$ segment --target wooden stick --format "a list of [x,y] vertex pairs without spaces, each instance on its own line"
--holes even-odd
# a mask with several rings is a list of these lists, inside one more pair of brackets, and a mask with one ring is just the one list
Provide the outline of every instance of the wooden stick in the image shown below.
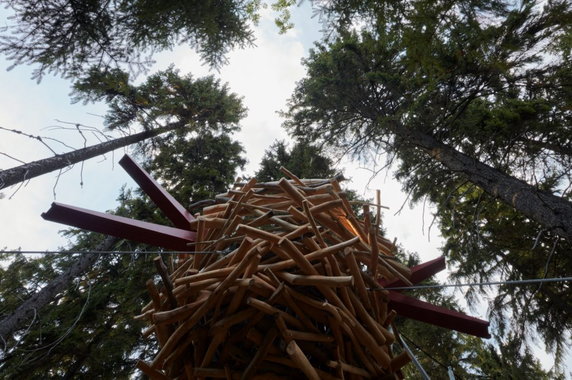
[[169,276],[167,272],[167,268],[162,260],[163,259],[159,256],[153,260],[156,268],[163,282],[167,296],[169,302],[171,307],[177,307],[177,302],[173,294],[173,285]]
[[244,224],[240,224],[237,228],[237,233],[241,234],[245,234],[250,237],[256,239],[262,239],[274,243],[278,243],[282,237],[256,228],[254,228]]
[[252,256],[258,252],[258,245],[256,245],[246,253],[245,257],[235,268],[217,287],[214,291],[212,297],[208,298],[206,302],[201,305],[187,320],[176,329],[154,359],[152,365],[153,368],[157,368],[174,348],[180,340],[189,330],[193,328],[196,323],[215,305],[223,290],[227,289],[232,282],[245,270]]
[[311,231],[312,231],[312,226],[309,224],[305,224],[301,226],[300,226],[295,230],[290,232],[287,234],[282,236],[278,242],[278,245],[280,245],[286,240],[292,240],[297,238]]
[[344,255],[346,264],[353,276],[357,290],[360,295],[360,299],[365,305],[367,309],[371,310],[371,306],[365,285],[361,270],[359,268],[353,252],[350,248],[344,248]]
[[197,282],[202,280],[216,278],[214,279],[219,279],[228,275],[234,268],[234,264],[233,266],[222,268],[206,271],[201,272],[192,275],[179,278],[174,281],[174,284],[177,286],[190,283]]
[[330,211],[334,209],[343,207],[343,203],[341,199],[336,199],[318,205],[310,208],[310,211],[312,215],[318,215],[327,211]]
[[313,216],[310,207],[308,200],[304,200],[303,205],[304,212],[309,221],[313,231],[316,236],[317,237],[320,244],[321,248],[326,248],[327,246],[321,234]]
[[404,366],[409,363],[412,359],[410,355],[409,355],[407,351],[403,351],[398,355],[391,359],[390,367],[391,371],[395,372],[399,370]]
[[346,372],[367,378],[371,378],[371,374],[367,371],[362,368],[357,367],[340,361],[330,361],[326,363],[326,365],[332,368],[340,368],[345,372]]
[[[353,326],[356,335],[363,346],[367,347],[369,351],[379,364],[384,368],[389,368],[390,364],[390,358],[388,354],[384,351],[381,348],[370,333],[359,323],[354,323]],[[346,319],[354,319],[352,316],[342,310],[341,311]]]
[[[263,340],[265,336],[261,333],[255,328],[250,328],[246,334],[246,338],[254,343],[258,346],[262,345]],[[271,355],[277,355],[283,353],[276,346],[272,345],[268,348],[268,354]]]
[[295,175],[286,168],[282,166],[281,166],[279,170],[287,176],[291,178],[296,184],[301,186],[305,186],[305,184]]
[[226,376],[226,372],[224,369],[212,368],[207,368],[197,367],[193,369],[194,376],[201,378],[217,378],[226,379],[227,375]]
[[304,201],[305,197],[289,182],[286,179],[282,178],[278,183],[278,184],[283,191],[288,194],[293,201],[299,206],[302,206],[302,202]]
[[293,285],[308,286],[324,286],[337,287],[352,286],[354,282],[353,276],[333,276],[311,275],[301,275],[293,274],[286,272],[277,272],[278,276],[284,279]]
[[315,342],[330,343],[334,341],[333,337],[328,335],[313,333],[302,331],[287,329],[287,333],[290,338],[300,341],[308,341]]
[[352,292],[350,292],[350,297],[359,317],[362,321],[368,327],[368,331],[373,335],[379,345],[385,345],[386,341],[385,337],[379,328],[383,326],[378,326],[376,322],[366,310],[356,295]]
[[211,293],[212,292],[204,292],[198,297],[196,301],[179,307],[171,310],[158,312],[153,313],[152,317],[152,321],[157,325],[168,323],[173,323],[177,321],[181,320],[189,315],[200,305],[205,302]]
[[315,332],[320,332],[308,317],[307,310],[302,309],[298,305],[293,299],[290,293],[290,289],[286,286],[283,291],[282,295],[287,307],[291,308],[294,312],[297,318],[299,318],[302,323],[306,328]]
[[211,340],[206,352],[201,363],[200,367],[204,367],[208,366],[211,362],[215,354],[218,347],[223,341],[226,335],[226,330],[219,330],[214,336]]
[[314,380],[320,380],[320,378],[314,367],[313,367],[308,359],[297,344],[293,339],[286,347],[286,351],[290,357],[298,367],[309,379]]
[[370,259],[371,264],[370,271],[373,278],[377,280],[377,274],[379,258],[379,247],[377,243],[377,231],[375,227],[371,227],[369,231],[369,235],[371,251],[371,261]]
[[[245,294],[246,294],[247,288],[242,286],[234,296],[229,306],[228,306],[226,314],[230,315],[234,314],[242,302]],[[259,262],[261,258],[261,254],[256,254],[246,269],[243,277],[246,279],[250,278],[253,283],[254,281],[251,277],[256,271]]]
[[245,380],[250,379],[252,375],[256,372],[257,368],[261,361],[265,358],[269,351],[269,350],[277,336],[277,331],[275,328],[271,328],[266,334],[259,348],[244,372],[241,377],[241,380]]
[[[304,256],[308,262],[316,261],[326,256],[334,253],[352,245],[359,241],[359,237],[354,237],[354,238],[326,248],[315,251]],[[268,268],[275,272],[295,267],[297,263],[293,259],[289,259],[275,264],[271,264],[266,266],[262,266],[261,270],[268,267]]]
[[279,315],[283,318],[290,324],[298,328],[304,328],[300,321],[291,315],[285,312],[274,307],[263,301],[256,299],[250,296],[247,300],[247,304],[250,305],[266,314],[273,316]]
[[136,365],[136,367],[147,375],[150,379],[155,380],[169,380],[170,378],[163,373],[158,370],[153,368],[150,366],[145,362],[141,360],[139,360]]

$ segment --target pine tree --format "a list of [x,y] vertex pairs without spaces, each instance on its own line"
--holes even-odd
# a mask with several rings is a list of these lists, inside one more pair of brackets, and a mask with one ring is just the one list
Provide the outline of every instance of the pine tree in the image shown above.
[[159,142],[156,137],[160,136],[164,142],[173,136],[206,131],[219,132],[230,132],[238,129],[238,123],[245,115],[246,111],[237,95],[230,92],[227,86],[222,84],[212,76],[196,79],[189,75],[182,76],[173,67],[148,77],[144,83],[138,86],[132,85],[129,80],[129,74],[118,69],[102,71],[94,69],[78,80],[74,86],[73,101],[104,101],[111,107],[105,118],[105,126],[112,130],[122,130],[128,134],[132,127],[143,128],[142,132],[111,140],[85,148],[0,171],[0,189],[4,188],[103,154],[125,146],[137,143],[143,148]]
[[158,2],[146,0],[82,1],[39,0],[29,1],[3,1],[12,13],[12,17],[0,31],[0,51],[16,65],[33,63],[36,67],[33,77],[39,80],[47,73],[55,73],[71,79],[93,67],[100,69],[111,68],[127,65],[133,71],[144,71],[152,62],[151,57],[155,52],[170,49],[181,44],[187,44],[198,51],[202,58],[212,66],[219,67],[225,62],[226,56],[231,49],[252,44],[254,40],[252,26],[259,18],[258,12],[261,4],[260,0],[186,1],[171,0]]
[[261,181],[270,181],[278,179],[284,175],[280,170],[282,166],[288,169],[300,178],[330,178],[334,177],[336,173],[331,159],[324,154],[318,147],[313,146],[307,141],[301,140],[296,142],[289,150],[285,141],[276,141],[265,151],[265,155],[260,163],[260,167],[254,176]]

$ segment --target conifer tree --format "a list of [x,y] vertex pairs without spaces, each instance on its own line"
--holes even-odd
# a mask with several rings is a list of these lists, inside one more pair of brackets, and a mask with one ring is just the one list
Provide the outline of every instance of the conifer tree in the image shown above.
[[[138,144],[140,148],[144,149],[174,136],[183,136],[191,133],[208,132],[229,132],[237,130],[239,121],[245,116],[246,110],[243,106],[240,98],[212,76],[197,79],[193,79],[191,75],[182,76],[172,67],[148,77],[146,81],[138,86],[131,84],[129,74],[118,69],[101,71],[93,69],[74,84],[73,101],[93,102],[102,100],[108,104],[109,110],[105,117],[105,126],[111,130],[120,130],[129,135],[85,148],[0,171],[0,189],[7,187],[129,145]],[[134,128],[143,129],[138,133],[130,133]]]
[[254,40],[252,26],[259,18],[260,0],[184,1],[115,0],[111,1],[95,0],[91,1],[37,0],[13,0],[0,2],[13,14],[0,31],[0,51],[16,64],[34,64],[36,68],[32,76],[38,80],[48,73],[56,73],[68,78],[73,78],[91,68],[103,69],[129,66],[132,72],[143,71],[149,67],[153,53],[185,44],[198,51],[202,58],[214,67],[219,67],[225,62],[227,53],[235,47],[242,47],[252,44]]

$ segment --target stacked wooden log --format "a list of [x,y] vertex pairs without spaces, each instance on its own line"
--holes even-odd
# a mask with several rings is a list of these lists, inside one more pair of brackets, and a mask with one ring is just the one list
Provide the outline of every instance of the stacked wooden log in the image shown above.
[[[270,183],[258,183],[252,180],[222,195],[226,202],[204,208],[190,227],[197,235],[193,254],[182,257],[168,269],[160,257],[155,261],[162,280],[159,286],[151,279],[146,284],[152,300],[137,318],[148,320],[151,325],[145,335],[155,334],[160,349],[152,362],[139,362],[138,367],[152,379],[194,379],[215,378],[238,379],[333,379],[396,378],[400,368],[411,360],[406,354],[393,355],[391,345],[395,339],[387,327],[396,314],[388,308],[387,294],[378,283],[379,278],[391,280],[398,278],[408,283],[409,269],[393,258],[394,245],[379,235],[379,204],[363,205],[364,217],[359,220],[337,180],[301,180],[283,168],[290,178]],[[376,213],[370,217],[370,205]]]

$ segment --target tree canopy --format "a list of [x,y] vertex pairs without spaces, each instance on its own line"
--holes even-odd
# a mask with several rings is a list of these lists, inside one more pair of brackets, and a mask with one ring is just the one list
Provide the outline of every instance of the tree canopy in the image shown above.
[[270,181],[275,180],[283,176],[280,167],[285,167],[300,178],[333,178],[336,174],[332,160],[317,147],[304,140],[297,141],[289,148],[285,141],[275,141],[265,152],[265,154],[260,163],[260,167],[254,176],[261,181]]
[[[184,139],[193,134],[220,134],[238,130],[240,120],[247,114],[241,100],[236,94],[229,92],[228,86],[210,76],[193,80],[191,75],[181,76],[178,71],[171,67],[147,78],[145,82],[137,86],[130,83],[129,74],[119,69],[106,70],[102,71],[93,69],[74,84],[73,100],[87,102],[104,101],[110,106],[103,122],[112,130],[118,130],[129,135],[101,142],[98,144],[51,157],[24,164],[10,169],[0,171],[0,189],[10,186],[52,171],[65,168],[69,166],[128,145],[137,144],[140,149],[150,148],[155,149],[157,144],[166,142],[175,137]],[[143,132],[133,133],[137,128],[142,128]]]
[[0,30],[0,51],[16,64],[35,64],[34,78],[40,79],[47,73],[55,73],[72,78],[92,67],[103,68],[127,65],[134,71],[144,70],[149,66],[153,53],[183,44],[187,44],[196,49],[203,59],[214,67],[219,67],[225,62],[227,53],[234,48],[252,44],[254,40],[252,24],[258,20],[259,0],[185,1],[114,0],[110,1],[97,0],[83,1],[79,0],[23,1],[1,1],[13,14],[5,27]]

